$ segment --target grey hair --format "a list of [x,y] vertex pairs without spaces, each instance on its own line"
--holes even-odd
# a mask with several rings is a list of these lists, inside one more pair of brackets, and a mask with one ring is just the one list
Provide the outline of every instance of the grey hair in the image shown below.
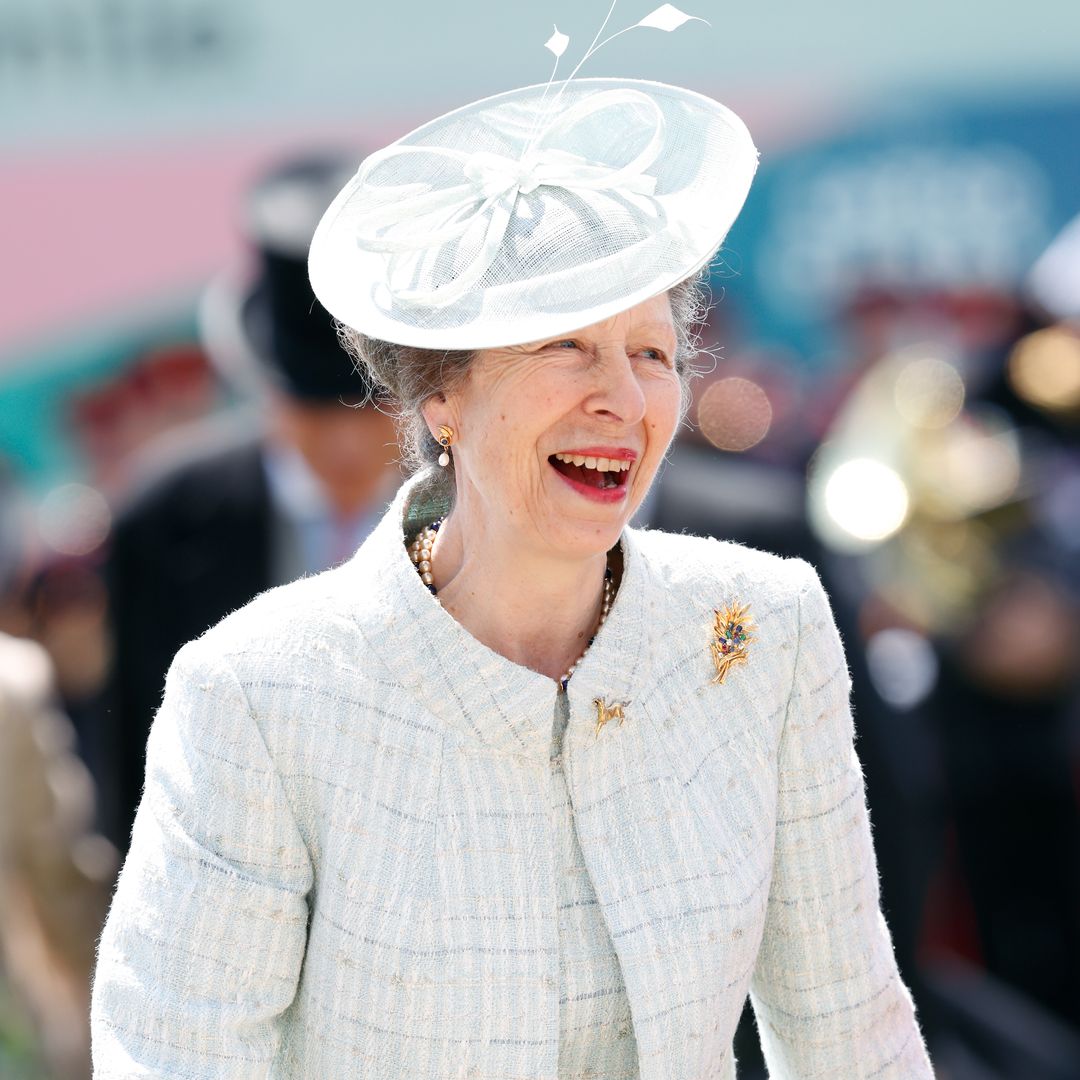
[[[436,463],[442,448],[432,435],[423,416],[422,407],[431,397],[452,392],[464,383],[479,350],[434,350],[399,345],[373,338],[338,322],[337,329],[340,342],[359,369],[364,370],[375,387],[372,396],[382,407],[390,410],[397,424],[403,460],[410,473],[427,473],[431,486],[448,507],[453,501],[453,454],[450,466],[441,469]],[[675,367],[682,383],[684,416],[690,402],[690,381],[697,373],[693,365],[701,346],[700,330],[708,311],[705,270],[675,285],[668,291],[676,337]]]

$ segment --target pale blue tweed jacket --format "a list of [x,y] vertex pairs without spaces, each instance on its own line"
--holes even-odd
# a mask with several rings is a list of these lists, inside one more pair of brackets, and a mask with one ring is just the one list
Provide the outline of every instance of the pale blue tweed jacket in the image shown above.
[[[558,1077],[559,965],[549,761],[555,694],[553,682],[489,651],[460,628],[420,583],[402,542],[407,486],[358,555],[336,570],[266,593],[180,651],[150,738],[146,791],[100,949],[92,1007],[95,1077],[245,1078],[554,1080]],[[749,991],[774,1080],[915,1080],[933,1075],[882,916],[861,771],[854,749],[847,668],[826,597],[810,566],[718,541],[626,530],[624,577],[610,616],[570,683],[564,761],[583,854],[623,973],[642,1080],[732,1080],[732,1034]],[[747,661],[716,684],[710,647],[715,609],[731,601],[749,605],[758,630]],[[625,719],[595,732],[595,699],[624,705]]]

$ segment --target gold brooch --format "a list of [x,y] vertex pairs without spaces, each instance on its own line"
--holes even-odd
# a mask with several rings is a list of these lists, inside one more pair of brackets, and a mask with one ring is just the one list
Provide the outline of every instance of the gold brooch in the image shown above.
[[738,605],[733,603],[720,610],[716,610],[713,631],[713,640],[710,648],[717,675],[712,681],[716,683],[723,683],[731,667],[738,663],[746,663],[748,656],[748,645],[753,639],[754,626],[748,614],[750,605]]
[[597,712],[596,719],[595,736],[598,737],[601,730],[610,720],[617,719],[620,725],[625,721],[624,709],[627,703],[616,703],[610,706],[606,705],[602,699],[598,698],[593,701]]

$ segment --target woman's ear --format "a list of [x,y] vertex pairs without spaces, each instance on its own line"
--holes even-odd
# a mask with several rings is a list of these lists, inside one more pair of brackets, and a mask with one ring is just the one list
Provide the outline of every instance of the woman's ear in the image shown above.
[[444,394],[438,393],[427,399],[421,407],[421,412],[430,434],[437,440],[439,428],[444,425],[454,426],[454,419],[451,415],[452,411]]

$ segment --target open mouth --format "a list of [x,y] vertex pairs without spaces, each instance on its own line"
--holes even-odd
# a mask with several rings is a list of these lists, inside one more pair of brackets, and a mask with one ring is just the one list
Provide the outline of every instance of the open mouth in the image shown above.
[[600,490],[613,490],[625,487],[632,462],[624,460],[557,453],[548,458],[549,463],[565,477],[580,484]]

